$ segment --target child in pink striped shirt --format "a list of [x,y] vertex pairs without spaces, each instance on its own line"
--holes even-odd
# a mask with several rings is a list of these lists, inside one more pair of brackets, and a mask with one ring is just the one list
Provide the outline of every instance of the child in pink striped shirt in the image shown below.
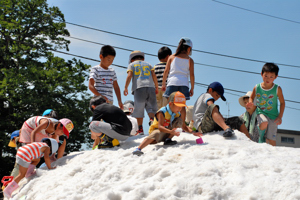
[[50,156],[55,153],[58,149],[58,143],[55,139],[49,138],[44,138],[41,142],[37,142],[31,143],[19,148],[17,152],[16,159],[17,164],[18,162],[19,168],[19,175],[15,177],[15,179],[5,188],[3,192],[5,196],[5,197],[10,198],[13,191],[17,189],[19,186],[18,184],[22,178],[26,177],[26,178],[36,173],[34,172],[36,165],[40,162],[40,158],[44,156],[44,159],[48,169],[54,169],[54,167],[51,167],[50,160]]

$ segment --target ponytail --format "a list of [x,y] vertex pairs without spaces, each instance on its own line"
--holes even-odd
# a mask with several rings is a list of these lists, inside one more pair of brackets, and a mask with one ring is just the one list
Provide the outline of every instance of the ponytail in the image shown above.
[[189,46],[184,44],[186,41],[183,39],[182,38],[179,42],[178,46],[176,50],[175,56],[176,56],[183,52],[187,52],[187,51],[189,47]]

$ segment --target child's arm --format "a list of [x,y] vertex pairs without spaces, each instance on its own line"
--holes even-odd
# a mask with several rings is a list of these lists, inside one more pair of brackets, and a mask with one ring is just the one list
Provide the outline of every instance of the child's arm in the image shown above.
[[153,79],[154,85],[155,83],[155,93],[158,94],[158,85],[157,78],[154,71],[155,70],[151,70],[151,74]]
[[[35,142],[35,135],[43,130],[50,126],[52,122],[50,122],[46,119],[42,119],[43,121],[40,125],[35,128],[31,133],[31,143],[34,142]],[[49,126],[48,125],[49,122]]]
[[90,78],[89,81],[89,85],[88,86],[91,92],[96,96],[103,96],[101,97],[105,98],[106,101],[108,101],[107,97],[104,96],[99,93],[96,89],[94,85],[95,84],[95,80],[92,78]]
[[44,153],[44,158],[46,166],[47,164],[48,169],[54,169],[55,167],[52,168],[51,165],[49,154],[50,154],[50,147],[44,147],[40,150]]
[[173,128],[172,130],[165,128],[163,124],[164,124],[165,119],[164,115],[160,112],[159,111],[156,115],[158,119],[158,128],[160,132],[167,133],[177,136],[178,136],[181,134],[175,131],[176,129],[177,128]]
[[275,122],[278,126],[279,125],[282,123],[282,119],[285,107],[285,101],[283,95],[282,90],[280,86],[278,86],[278,90],[277,94],[280,104],[280,111],[278,116],[275,120]]
[[125,85],[124,92],[123,92],[126,97],[128,94],[128,89],[127,89],[129,85],[133,75],[133,71],[128,71],[127,74],[128,74],[126,80]]
[[63,157],[64,151],[65,151],[66,143],[66,139],[65,137],[63,142],[59,147],[57,153],[57,159],[61,159],[59,158]]
[[253,106],[255,106],[253,102],[255,98],[256,94],[256,85],[253,89],[252,93],[249,99],[249,101],[246,105],[246,108],[253,108]]
[[167,77],[169,73],[170,67],[171,62],[173,61],[174,57],[175,56],[171,55],[168,60],[167,62],[163,76],[162,89],[162,91],[165,91],[166,89],[166,83]]
[[115,93],[117,97],[119,106],[122,110],[123,108],[123,103],[122,102],[120,89],[117,81],[115,81],[117,80],[113,81],[113,85]]
[[192,97],[194,93],[194,79],[195,81],[194,72],[194,63],[193,59],[190,58],[189,61],[190,65],[189,63],[190,78],[191,86],[190,92],[190,96]]

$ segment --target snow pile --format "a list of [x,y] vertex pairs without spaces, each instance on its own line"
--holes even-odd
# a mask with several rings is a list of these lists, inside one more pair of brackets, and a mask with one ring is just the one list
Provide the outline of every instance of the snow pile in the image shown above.
[[183,133],[177,138],[178,144],[173,146],[164,146],[163,143],[148,146],[142,151],[146,154],[139,157],[132,155],[132,151],[144,140],[142,136],[132,137],[116,148],[72,153],[56,162],[57,168],[53,170],[38,169],[37,175],[29,180],[23,179],[20,183],[20,190],[13,193],[13,199],[19,199],[26,194],[29,200],[37,199],[58,200],[64,199],[73,200],[94,200],[148,199],[218,199],[300,199],[300,153],[298,149],[283,147],[273,147],[266,144],[258,144],[250,141],[240,131],[235,131],[235,137],[230,139],[224,139],[221,132],[211,133],[203,136],[204,144],[198,145],[195,141],[196,137],[190,134]]

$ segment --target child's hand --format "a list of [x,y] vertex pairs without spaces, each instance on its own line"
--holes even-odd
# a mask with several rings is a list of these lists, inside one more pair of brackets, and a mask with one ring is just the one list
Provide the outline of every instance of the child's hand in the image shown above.
[[204,135],[199,132],[192,132],[193,135],[196,136],[200,137]]
[[171,134],[176,136],[180,136],[180,132],[176,132],[176,129],[178,128],[173,128],[170,133]]
[[125,96],[129,95],[128,94],[128,90],[129,89],[125,88],[123,93],[124,93]]
[[165,84],[163,84],[161,89],[162,91],[166,91],[166,88]]
[[155,90],[155,94],[158,94],[158,88],[156,86]]
[[275,121],[276,125],[280,125],[282,122],[281,116],[280,118],[279,116],[275,119],[274,123]]
[[192,88],[190,91],[190,97],[192,97],[194,93]]

